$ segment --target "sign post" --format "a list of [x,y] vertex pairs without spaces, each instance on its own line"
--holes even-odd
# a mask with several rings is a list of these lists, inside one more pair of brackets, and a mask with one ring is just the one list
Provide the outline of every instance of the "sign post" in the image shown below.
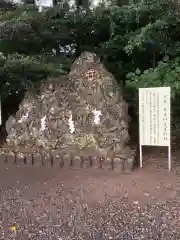
[[142,168],[143,164],[142,155],[142,146],[168,146],[168,166],[169,172],[171,169],[171,142],[170,117],[171,113],[170,106],[170,97],[171,93],[170,91],[170,87],[158,87],[156,88],[140,88],[139,91],[139,132],[140,140],[139,144],[140,154],[140,167]]

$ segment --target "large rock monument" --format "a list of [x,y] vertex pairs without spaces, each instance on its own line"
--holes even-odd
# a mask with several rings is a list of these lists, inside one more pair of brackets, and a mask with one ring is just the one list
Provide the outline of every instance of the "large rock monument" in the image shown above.
[[39,93],[28,92],[19,107],[15,120],[8,133],[7,142],[8,145],[16,148],[40,149],[47,151],[55,150],[61,152],[72,152],[77,155],[91,155],[99,154],[109,159],[113,156],[123,159],[124,162],[134,163],[134,152],[128,145],[129,140],[128,127],[128,107],[122,96],[121,89],[112,75],[104,67],[100,62],[100,60],[94,53],[85,52],[73,63],[69,75],[58,79],[50,79],[42,83]]

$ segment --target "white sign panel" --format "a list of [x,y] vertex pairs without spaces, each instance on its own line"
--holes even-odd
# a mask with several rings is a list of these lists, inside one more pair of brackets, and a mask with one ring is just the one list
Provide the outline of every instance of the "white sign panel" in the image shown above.
[[140,88],[139,91],[139,120],[140,146],[144,145],[149,146],[168,146],[170,150],[170,117],[171,113],[170,106],[170,87],[159,87],[157,88]]
[[36,0],[35,2],[37,6],[48,7],[54,6],[53,5],[53,0]]

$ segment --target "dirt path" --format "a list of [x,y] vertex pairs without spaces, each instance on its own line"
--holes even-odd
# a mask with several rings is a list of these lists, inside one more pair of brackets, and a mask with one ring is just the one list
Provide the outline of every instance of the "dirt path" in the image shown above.
[[179,175],[180,171],[178,167],[173,171],[169,173],[162,165],[159,169],[159,163],[157,162],[148,165],[143,169],[139,169],[128,175],[120,175],[107,171],[83,170],[79,171],[75,170],[63,170],[55,168],[25,167],[10,166],[1,164],[0,173],[0,239],[15,239],[20,240],[33,239],[42,240],[59,239],[70,240],[113,239],[130,240],[151,239],[176,240],[180,239],[180,191]]

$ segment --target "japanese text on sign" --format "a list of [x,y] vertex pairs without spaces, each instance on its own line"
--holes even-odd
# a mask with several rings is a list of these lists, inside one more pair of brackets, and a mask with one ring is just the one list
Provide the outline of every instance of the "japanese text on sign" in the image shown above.
[[139,119],[140,141],[140,145],[159,146],[169,146],[170,144],[170,88],[168,87],[160,87],[158,88],[143,88],[139,89]]

